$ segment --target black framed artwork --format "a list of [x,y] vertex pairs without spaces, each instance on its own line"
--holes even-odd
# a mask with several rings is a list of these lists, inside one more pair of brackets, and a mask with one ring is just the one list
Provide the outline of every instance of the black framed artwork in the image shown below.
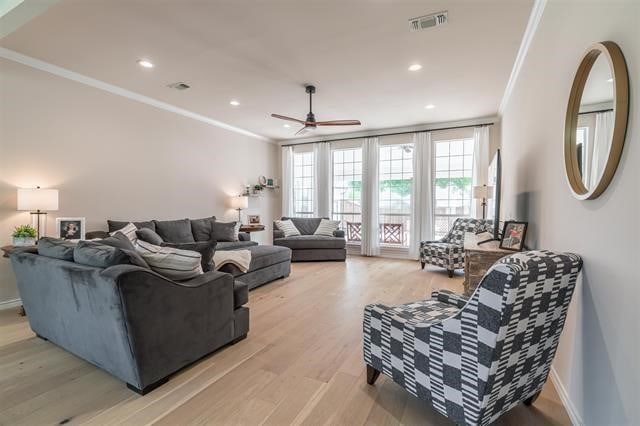
[[505,221],[499,247],[506,250],[521,251],[524,247],[524,241],[525,241],[528,222],[514,221]]

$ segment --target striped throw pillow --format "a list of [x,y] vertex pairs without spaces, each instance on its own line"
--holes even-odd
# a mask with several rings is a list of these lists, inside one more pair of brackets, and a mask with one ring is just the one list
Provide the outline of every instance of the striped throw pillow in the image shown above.
[[178,249],[170,247],[162,247],[151,244],[142,240],[138,240],[136,246],[136,250],[148,264],[152,270],[170,279],[178,281],[190,279],[203,273],[201,262],[201,254],[194,251]]
[[338,230],[339,225],[341,221],[337,221],[322,219],[318,227],[314,233],[314,235],[329,236],[333,236],[334,231]]
[[137,228],[133,223],[129,223],[124,227],[122,228],[110,233],[111,236],[113,236],[118,232],[123,234],[130,240],[133,245],[135,245],[138,239],[136,234]]
[[286,219],[288,220],[276,220],[275,223],[279,230],[280,230],[284,233],[285,237],[296,236],[297,236],[301,235],[299,231],[290,219]]

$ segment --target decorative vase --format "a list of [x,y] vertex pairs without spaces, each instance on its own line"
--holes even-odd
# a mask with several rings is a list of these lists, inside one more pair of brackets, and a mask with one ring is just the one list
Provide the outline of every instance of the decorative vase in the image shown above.
[[13,237],[13,238],[12,242],[14,246],[28,246],[35,245],[36,243],[36,238],[34,237]]

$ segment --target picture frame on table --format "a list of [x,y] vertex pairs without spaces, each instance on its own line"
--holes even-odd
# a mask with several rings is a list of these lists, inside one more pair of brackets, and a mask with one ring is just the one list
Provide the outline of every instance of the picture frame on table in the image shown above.
[[83,217],[58,217],[56,220],[56,236],[62,239],[76,241],[85,239],[85,227],[86,219]]
[[528,222],[520,221],[505,221],[499,247],[502,249],[516,251],[523,251]]
[[249,215],[247,216],[249,225],[259,225],[260,223],[260,216],[258,215]]

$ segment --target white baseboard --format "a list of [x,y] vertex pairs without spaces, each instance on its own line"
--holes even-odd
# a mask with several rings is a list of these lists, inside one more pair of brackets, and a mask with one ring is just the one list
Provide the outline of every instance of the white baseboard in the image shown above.
[[18,307],[22,305],[22,302],[20,298],[16,298],[18,299],[12,299],[4,301],[0,301],[0,310],[4,310],[13,308]]
[[556,371],[552,365],[550,372],[551,379],[563,405],[567,412],[573,425],[578,426],[585,425],[570,399],[565,387],[562,383],[559,376]]

